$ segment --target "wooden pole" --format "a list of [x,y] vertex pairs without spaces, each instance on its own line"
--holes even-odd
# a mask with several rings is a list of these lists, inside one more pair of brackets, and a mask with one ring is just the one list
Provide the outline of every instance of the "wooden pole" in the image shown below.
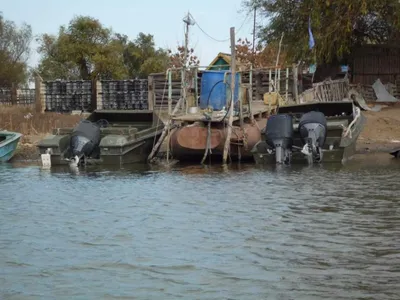
[[171,75],[172,71],[170,70],[168,70],[168,113],[170,117],[172,113],[172,73]]
[[230,146],[230,142],[232,131],[233,116],[234,98],[236,71],[236,62],[235,39],[235,27],[231,27],[230,30],[231,52],[231,101],[229,111],[229,118],[228,123],[227,136],[225,142],[223,154],[223,164],[226,164],[228,155],[228,153]]
[[[175,124],[172,123],[172,120],[171,115],[169,119],[167,122],[159,139],[152,149],[152,151],[148,157],[148,161],[150,162],[154,157],[157,153],[159,148],[163,142],[169,131],[175,127]],[[172,115],[176,114],[184,101],[185,100],[181,97],[177,103],[172,113]]]
[[298,86],[298,66],[295,64],[293,64],[293,95],[296,103],[299,104]]
[[11,91],[11,105],[16,105],[17,103],[17,87],[15,83],[12,83],[11,89],[10,93]]
[[288,102],[288,97],[289,81],[289,68],[286,68],[286,75],[285,90],[285,101]]
[[154,88],[154,77],[153,75],[149,75],[148,78],[148,110],[154,111],[154,102],[155,97]]
[[35,80],[35,105],[36,111],[37,113],[41,113],[45,111],[46,108],[44,103],[43,105],[44,100],[43,102],[42,100],[42,78],[37,74],[36,73]]
[[254,121],[254,117],[252,109],[253,93],[253,65],[250,66],[249,79],[250,87],[248,91],[248,98],[249,112],[251,121]]
[[242,101],[243,96],[242,89],[242,82],[241,77],[240,75],[239,82],[239,100],[238,98],[239,104],[239,108],[240,126],[242,130],[244,125],[243,112],[243,105]]
[[91,112],[97,109],[97,97],[98,93],[97,88],[97,75],[96,77],[91,79]]

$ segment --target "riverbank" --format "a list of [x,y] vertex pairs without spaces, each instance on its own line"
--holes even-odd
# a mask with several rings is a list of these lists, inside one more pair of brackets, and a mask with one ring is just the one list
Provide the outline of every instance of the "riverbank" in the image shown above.
[[396,147],[400,147],[400,103],[388,106],[384,108],[380,112],[362,111],[367,120],[362,132],[357,142],[357,153],[376,152],[387,152]]
[[[21,140],[15,155],[13,161],[39,160],[39,155],[36,145],[42,139],[51,132],[53,128],[62,127],[74,127],[83,117],[79,115],[61,114],[56,113],[36,114],[32,108],[22,107],[0,107],[0,128],[20,132],[24,135]],[[400,103],[383,108],[381,112],[362,111],[366,118],[366,123],[357,143],[357,152],[361,154],[365,153],[388,152],[394,148],[400,147]]]
[[35,110],[33,106],[0,106],[0,130],[14,131],[23,134],[20,141],[15,155],[12,160],[16,161],[33,160],[39,159],[39,154],[36,147],[37,143],[44,137],[52,132],[53,128],[62,127],[74,127],[84,116],[68,114],[52,113],[39,114]]

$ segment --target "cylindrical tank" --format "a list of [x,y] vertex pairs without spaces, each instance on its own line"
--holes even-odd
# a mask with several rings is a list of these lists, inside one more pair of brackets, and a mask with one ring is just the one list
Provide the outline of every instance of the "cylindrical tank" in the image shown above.
[[[221,110],[225,106],[227,109],[227,97],[231,97],[231,90],[230,85],[231,79],[231,75],[227,73],[226,80],[227,84],[224,83],[224,74],[228,71],[203,71],[201,79],[200,100],[200,108],[205,109],[210,106],[215,110]],[[239,96],[239,78],[240,74],[238,72],[235,77],[235,84],[234,103],[237,103]]]
[[[207,128],[200,125],[193,125],[178,128],[171,133],[170,144],[170,148],[175,159],[181,160],[200,161],[204,154],[207,143]],[[251,149],[260,141],[261,137],[260,126],[265,126],[265,121],[261,120],[255,124],[244,124],[244,131],[238,126],[233,126],[232,129],[230,156],[233,160],[236,160],[240,150],[241,159],[253,159],[253,155]],[[222,156],[224,148],[227,131],[222,127],[212,127],[211,129],[210,148],[213,150],[211,156],[215,157]],[[240,145],[245,143],[246,146]],[[245,139],[243,134],[245,131]]]
[[267,122],[266,131],[266,140],[268,144],[272,147],[280,146],[281,147],[287,149],[292,147],[293,139],[293,120],[291,115],[283,114],[274,115],[270,116]]

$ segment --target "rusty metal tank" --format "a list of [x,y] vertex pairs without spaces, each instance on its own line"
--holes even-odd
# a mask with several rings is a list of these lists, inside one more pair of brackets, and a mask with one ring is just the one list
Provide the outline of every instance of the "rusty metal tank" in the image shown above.
[[[170,147],[173,157],[181,161],[197,161],[201,160],[205,152],[207,144],[208,129],[206,123],[194,123],[177,129],[171,134],[170,143]],[[245,123],[242,130],[239,125],[234,125],[232,128],[230,151],[230,156],[232,160],[253,160],[253,156],[250,151],[261,138],[261,129],[265,127],[267,119],[263,119],[250,123]],[[210,142],[211,154],[211,158],[219,159],[222,158],[225,141],[227,134],[227,129],[220,124],[211,125],[211,137]]]

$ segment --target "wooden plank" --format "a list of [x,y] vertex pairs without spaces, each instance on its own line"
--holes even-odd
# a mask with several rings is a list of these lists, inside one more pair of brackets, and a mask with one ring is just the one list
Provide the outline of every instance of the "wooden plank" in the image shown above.
[[152,111],[153,110],[154,110],[155,99],[154,86],[154,77],[150,76],[148,76],[148,109]]
[[35,79],[35,109],[37,113],[41,113],[45,111],[45,107],[42,106],[42,80],[40,76],[36,74]]
[[226,164],[227,160],[228,154],[230,147],[232,129],[233,117],[234,119],[233,112],[235,91],[236,79],[236,54],[235,47],[236,49],[235,42],[236,42],[235,37],[235,28],[231,26],[230,30],[231,52],[231,99],[229,109],[229,116],[227,132],[227,136],[225,142],[223,153],[223,163]]

